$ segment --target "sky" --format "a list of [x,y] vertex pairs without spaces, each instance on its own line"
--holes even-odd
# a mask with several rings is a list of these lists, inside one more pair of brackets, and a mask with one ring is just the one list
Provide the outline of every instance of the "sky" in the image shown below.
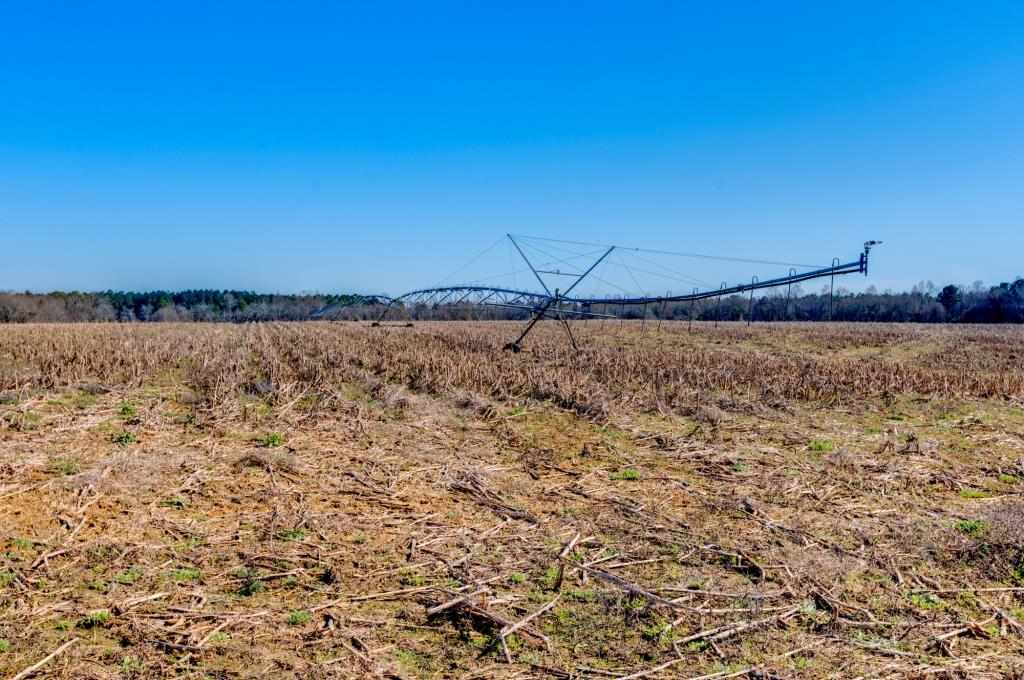
[[[0,290],[67,290],[223,288],[281,292],[398,292],[436,283],[505,233],[770,260],[818,263],[855,258],[868,238],[885,242],[872,253],[871,275],[842,281],[849,288],[907,289],[920,281],[991,284],[1024,275],[1024,7],[1018,1],[805,3],[565,2],[2,3],[0,14]],[[710,282],[732,275],[695,260],[693,276]],[[778,274],[777,267],[750,265],[742,276]]]

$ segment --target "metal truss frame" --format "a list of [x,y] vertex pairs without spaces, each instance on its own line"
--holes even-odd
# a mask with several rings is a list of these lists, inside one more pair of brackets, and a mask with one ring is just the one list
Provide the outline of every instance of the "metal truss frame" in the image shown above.
[[592,273],[597,266],[616,250],[616,246],[610,246],[581,274],[577,276],[564,291],[556,287],[553,292],[540,274],[562,272],[539,272],[511,233],[507,236],[542,288],[544,292],[486,286],[468,285],[441,286],[414,290],[392,298],[383,295],[357,296],[351,301],[329,305],[310,314],[310,318],[321,318],[328,310],[362,304],[385,305],[374,325],[381,325],[389,311],[398,306],[490,306],[521,309],[530,312],[530,318],[516,339],[506,344],[505,349],[515,352],[521,351],[521,343],[537,323],[546,318],[560,322],[575,350],[577,345],[568,323],[568,317],[585,318],[617,318],[612,315],[592,312],[593,306],[628,306],[699,301],[750,292],[752,302],[754,291],[787,286],[814,279],[831,278],[833,291],[835,276],[858,273],[867,274],[870,250],[880,241],[868,241],[857,259],[844,263],[835,258],[831,266],[800,272],[791,269],[789,275],[763,280],[753,277],[750,283],[724,284],[719,288],[677,295],[626,297],[583,297],[571,295],[577,286]]

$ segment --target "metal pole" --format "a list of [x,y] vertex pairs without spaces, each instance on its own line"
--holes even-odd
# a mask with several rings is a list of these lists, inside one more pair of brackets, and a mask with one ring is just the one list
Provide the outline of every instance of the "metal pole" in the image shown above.
[[[790,282],[787,287],[787,293],[786,304],[784,312],[784,320],[787,321],[789,320],[790,305],[791,297],[792,282]],[[795,276],[796,272],[795,268],[790,268],[789,276]]]
[[834,285],[835,269],[839,262],[839,258],[834,258],[832,264],[832,271],[830,287],[829,321],[831,322],[833,318],[834,290]]
[[660,316],[657,330],[660,332],[661,325],[664,319],[665,312],[667,304],[667,298],[672,296],[672,291],[670,290],[666,292],[666,300],[664,300]]
[[[718,297],[718,302],[716,314],[715,328],[717,328],[719,323],[721,308],[722,296],[721,293]],[[727,284],[726,282],[722,282],[720,289],[720,293],[726,288]]]
[[561,304],[560,300],[563,294],[556,288],[555,295],[555,318],[561,322],[569,338],[574,351],[578,352],[579,349],[572,333],[568,322],[561,313]]
[[554,298],[549,298],[540,306],[535,309],[532,317],[525,328],[515,340],[505,345],[504,348],[517,353],[521,352],[520,342],[530,331],[535,324],[541,319],[555,300]]
[[612,246],[585,271],[561,296],[564,297],[568,296],[574,288],[600,264],[616,247]]
[[562,323],[565,330],[569,338],[574,351],[579,352],[579,348],[571,331],[568,320],[563,317],[559,314],[559,319]]
[[751,282],[750,300],[748,307],[748,327],[751,325],[752,319],[753,297],[754,291],[754,286],[758,280],[758,276],[753,276]]
[[530,269],[541,284],[545,291],[550,297],[551,293],[547,286],[539,274],[511,234],[507,234],[507,236],[521,256],[528,265]]
[[688,332],[692,334],[693,309],[694,303],[699,289],[695,287],[693,291],[694,296],[690,300],[689,318],[688,325]]
[[396,298],[389,301],[382,311],[377,320],[373,322],[372,326],[379,326],[387,313],[392,307],[399,298]]

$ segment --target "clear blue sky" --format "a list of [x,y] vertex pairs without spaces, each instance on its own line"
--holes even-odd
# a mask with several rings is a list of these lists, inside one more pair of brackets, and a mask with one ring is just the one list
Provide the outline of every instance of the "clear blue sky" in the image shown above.
[[865,238],[883,239],[870,279],[846,283],[902,288],[921,280],[995,283],[1024,273],[1024,2],[722,3],[486,3],[146,3],[3,3],[0,19],[0,290],[209,288],[279,291],[399,291],[436,281],[505,232],[769,259],[816,262],[856,255]]

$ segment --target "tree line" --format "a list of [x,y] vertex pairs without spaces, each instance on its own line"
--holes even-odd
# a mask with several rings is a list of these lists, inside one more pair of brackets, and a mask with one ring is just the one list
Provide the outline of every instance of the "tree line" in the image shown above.
[[838,287],[833,295],[828,286],[815,293],[805,293],[797,284],[790,290],[783,288],[773,289],[762,295],[752,297],[737,295],[700,302],[669,304],[660,309],[654,304],[622,310],[610,305],[608,312],[628,318],[662,318],[735,321],[745,320],[762,321],[817,321],[828,320],[860,322],[975,323],[1024,323],[1024,277],[1011,283],[1005,282],[987,288],[980,280],[969,286],[948,285],[940,289],[928,281],[914,286],[910,292],[878,291],[873,285],[858,294]]
[[[1024,279],[987,288],[980,280],[969,287],[950,285],[940,289],[930,282],[922,282],[907,292],[879,291],[872,285],[863,292],[855,293],[841,287],[832,292],[827,285],[817,292],[807,293],[799,286],[771,289],[759,295],[735,295],[701,301],[628,305],[609,304],[592,306],[591,312],[626,319],[648,319],[720,321],[821,321],[947,323],[1024,323]],[[451,308],[435,309],[421,307],[396,311],[397,318],[459,318],[457,310]],[[501,309],[468,312],[476,318],[520,318],[522,314]]]
[[[613,304],[595,306],[591,311],[625,318],[780,321],[785,320],[814,321],[827,320],[846,321],[905,322],[1024,323],[1024,278],[987,287],[979,281],[969,286],[948,285],[940,289],[925,281],[906,292],[878,291],[872,286],[862,293],[839,288],[832,294],[827,286],[819,292],[806,293],[798,286],[771,290],[754,298],[738,295],[696,302],[620,306]],[[325,318],[344,319],[374,319],[380,308],[367,305],[344,308],[343,304],[356,298],[353,294],[270,294],[245,291],[187,290],[181,291],[126,292],[122,291],[30,293],[0,292],[0,323],[39,322],[177,322],[189,321],[220,322],[300,321],[309,318],[310,312],[336,303],[343,305]],[[527,312],[497,308],[461,309],[449,306],[441,308],[421,307],[395,309],[398,318],[520,318]]]
[[21,322],[176,322],[187,321],[226,322],[289,321],[305,320],[311,311],[333,303],[344,303],[354,296],[343,294],[271,294],[248,291],[186,290],[176,291],[127,292],[123,291],[24,293],[0,292],[0,323]]

